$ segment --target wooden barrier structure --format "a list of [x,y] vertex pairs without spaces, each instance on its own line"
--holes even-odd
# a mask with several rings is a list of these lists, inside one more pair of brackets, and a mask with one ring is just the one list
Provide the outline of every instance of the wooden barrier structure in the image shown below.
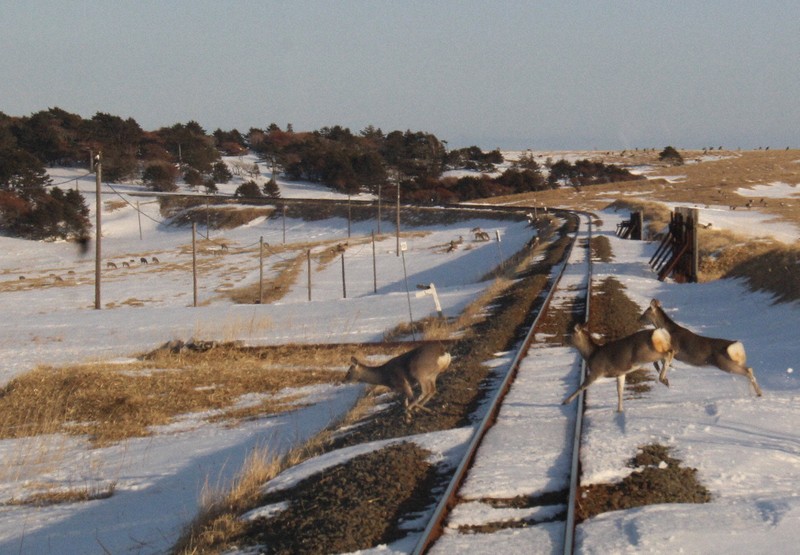
[[696,282],[698,273],[698,251],[697,238],[698,210],[694,208],[677,207],[671,215],[670,222],[667,233],[661,241],[659,247],[649,261],[650,266],[657,272],[659,281],[664,281],[667,277],[671,277],[678,282]]
[[643,215],[641,211],[635,211],[637,212],[632,212],[629,220],[625,220],[617,224],[616,235],[624,239],[642,240],[643,220]]

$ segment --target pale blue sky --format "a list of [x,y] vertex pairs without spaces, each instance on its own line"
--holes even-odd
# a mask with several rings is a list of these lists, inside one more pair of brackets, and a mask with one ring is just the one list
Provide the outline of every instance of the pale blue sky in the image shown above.
[[530,1],[526,2],[448,1],[190,1],[150,0],[128,1],[0,0],[0,112],[19,117],[55,106],[88,118],[99,112],[134,118],[146,131],[195,119],[208,131],[292,124],[296,131],[339,125],[358,131],[371,124],[384,130],[427,130],[455,147],[477,145],[483,148],[622,148],[723,146],[727,148],[800,147],[800,1]]

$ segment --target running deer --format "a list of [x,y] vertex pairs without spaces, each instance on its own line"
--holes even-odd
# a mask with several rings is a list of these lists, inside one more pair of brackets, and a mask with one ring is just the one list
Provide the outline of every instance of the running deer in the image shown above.
[[[726,372],[747,376],[757,396],[761,396],[762,392],[756,380],[752,368],[746,366],[746,354],[743,344],[739,341],[701,336],[679,325],[667,316],[660,303],[657,299],[653,299],[648,307],[639,318],[642,323],[650,323],[659,328],[666,328],[673,337],[674,358],[678,360],[694,366],[701,366],[712,365]],[[659,380],[666,385],[670,385],[666,376],[669,365],[665,363],[660,370]]]
[[[355,357],[351,358],[351,365],[344,380],[351,382],[355,381],[385,386],[405,396],[405,422],[410,422],[413,410],[429,410],[424,406],[436,393],[436,380],[439,374],[449,367],[452,358],[441,343],[432,343],[419,346],[388,361],[382,365],[372,366],[359,362]],[[419,384],[421,392],[415,399],[412,386],[415,382]]]
[[642,367],[643,364],[661,360],[668,365],[673,355],[670,333],[666,329],[646,330],[639,331],[625,337],[603,344],[597,343],[583,325],[575,324],[572,342],[586,362],[587,374],[582,384],[561,403],[569,404],[585,389],[601,377],[614,377],[617,381],[618,403],[617,412],[623,412],[623,390],[627,374]]

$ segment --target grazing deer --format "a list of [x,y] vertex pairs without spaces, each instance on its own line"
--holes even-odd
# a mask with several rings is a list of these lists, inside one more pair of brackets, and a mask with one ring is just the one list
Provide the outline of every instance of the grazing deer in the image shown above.
[[471,228],[471,231],[474,235],[474,241],[489,241],[490,237],[488,233],[484,231],[479,227]]
[[107,268],[112,269],[116,269],[117,267],[117,266],[114,262],[110,261],[108,262],[107,263]]
[[673,355],[670,333],[666,329],[643,330],[613,341],[601,345],[595,341],[583,325],[576,324],[572,338],[573,345],[577,348],[587,365],[587,374],[582,384],[561,403],[568,404],[574,400],[580,392],[584,390],[600,377],[614,377],[617,381],[618,403],[617,412],[623,412],[623,390],[627,374],[638,369],[646,363],[662,360],[668,365]]
[[143,264],[148,264],[148,260],[144,257],[140,257],[140,263]]
[[[449,367],[452,358],[441,343],[431,343],[422,345],[391,359],[382,365],[372,366],[359,362],[355,357],[351,358],[351,365],[344,380],[351,382],[355,381],[385,386],[405,396],[405,422],[409,423],[414,410],[429,410],[424,406],[436,393],[436,380],[439,374]],[[415,400],[412,387],[413,382],[419,383],[421,391]]]
[[[746,354],[743,344],[739,341],[701,336],[679,325],[667,316],[660,303],[657,299],[653,299],[648,307],[640,317],[640,322],[652,324],[657,327],[667,329],[673,338],[674,358],[678,360],[694,366],[712,365],[726,372],[747,376],[757,396],[761,396],[762,392],[756,381],[752,368],[746,366]],[[659,381],[669,386],[666,376],[669,365],[664,364],[659,374]]]

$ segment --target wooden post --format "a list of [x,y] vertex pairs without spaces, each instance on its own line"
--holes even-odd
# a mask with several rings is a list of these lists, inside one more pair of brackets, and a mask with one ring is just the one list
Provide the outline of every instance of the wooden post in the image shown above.
[[263,304],[263,243],[263,236],[261,236],[259,243],[260,247],[259,252],[259,304]]
[[497,244],[499,259],[499,269],[502,269],[504,265],[504,258],[501,245],[501,238],[499,230],[495,229],[495,235]]
[[412,339],[416,342],[416,337],[414,327],[414,323],[410,298],[410,292],[408,284],[405,256],[406,245],[404,243],[401,248],[402,254],[402,258],[404,274],[404,281],[407,295],[407,299],[409,316],[410,325],[412,334]]
[[286,219],[287,205],[284,204],[282,208],[283,218],[283,244],[287,243],[286,242]]
[[397,187],[396,214],[396,254],[399,258],[400,254],[400,198],[400,184],[398,180]]
[[690,229],[689,229],[691,244],[691,270],[690,281],[694,282],[698,282],[699,264],[699,254],[698,233],[697,233],[699,218],[699,210],[694,207],[691,211]]
[[643,234],[643,213],[640,211],[636,211],[631,213],[631,240],[642,240]]
[[197,275],[196,252],[196,222],[192,222],[192,259],[193,281],[193,306],[197,308]]
[[308,297],[308,301],[311,301],[311,252],[309,249],[307,252],[307,279]]
[[101,309],[101,260],[102,256],[101,247],[102,228],[101,223],[102,204],[101,195],[102,168],[101,155],[99,151],[96,160],[96,249],[95,272],[95,309]]
[[373,281],[374,293],[377,293],[377,284],[376,261],[376,254],[375,237],[375,233],[373,230],[372,235],[372,250],[373,272]]
[[346,290],[346,286],[345,267],[344,252],[342,252],[341,257],[342,282],[343,296],[343,298],[347,298]]
[[210,240],[210,218],[209,211],[210,213],[209,202],[209,198],[207,194],[206,199],[206,240]]
[[143,238],[142,233],[141,218],[141,214],[139,201],[137,200],[136,208],[137,210],[138,223],[140,239],[141,241]]
[[382,203],[381,194],[381,183],[379,183],[378,186],[378,203],[377,226],[377,232],[380,236],[381,232],[381,201]]

